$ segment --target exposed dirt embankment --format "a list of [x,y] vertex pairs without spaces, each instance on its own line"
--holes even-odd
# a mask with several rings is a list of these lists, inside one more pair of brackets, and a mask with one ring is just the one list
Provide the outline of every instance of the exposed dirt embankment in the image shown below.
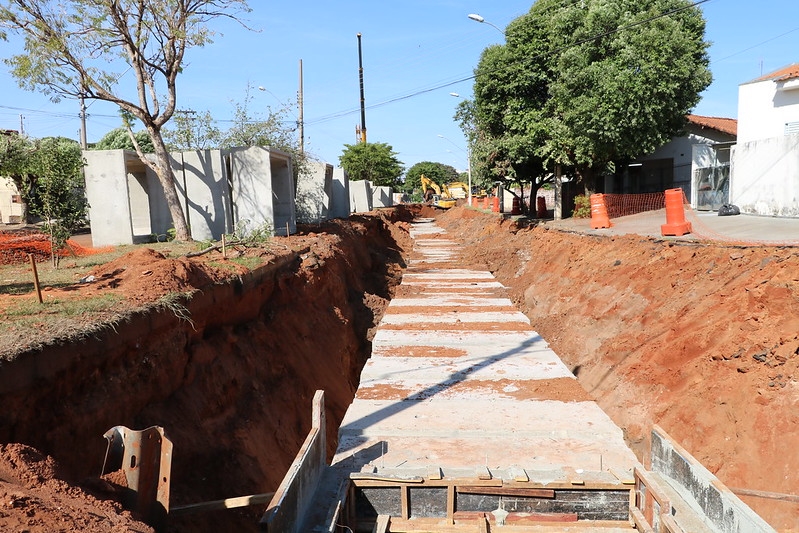
[[[273,249],[284,247],[267,265],[224,282],[204,272],[219,271],[219,260],[168,260],[140,251],[97,271],[97,281],[116,280],[107,290],[123,290],[127,284],[129,296],[143,297],[142,287],[159,290],[157,280],[196,280],[169,291],[200,289],[190,299],[159,311],[139,313],[83,341],[50,346],[40,351],[21,353],[0,365],[0,443],[24,443],[56,458],[68,480],[99,475],[105,450],[104,432],[117,424],[139,429],[161,425],[174,443],[171,504],[178,505],[274,491],[310,429],[311,400],[316,389],[325,389],[330,453],[335,449],[338,424],[354,394],[361,369],[370,352],[371,332],[400,279],[403,262],[400,248],[408,237],[404,226],[411,213],[397,210],[373,216],[358,216],[312,228],[295,238],[274,240]],[[45,483],[56,475],[50,469],[27,488],[14,473],[19,461],[6,455],[0,462],[0,488],[21,495],[10,504],[0,503],[0,530],[27,523],[30,531],[112,531],[112,521],[101,517],[88,525],[73,517],[59,518]],[[171,531],[255,531],[262,507],[172,519]],[[125,530],[145,531],[140,524],[128,523]]]
[[[522,228],[499,217],[457,208],[439,217],[437,222],[463,241],[475,262],[485,263],[510,290],[513,299],[530,318],[534,327],[573,370],[584,387],[625,431],[629,442],[641,459],[646,456],[650,426],[658,423],[730,487],[799,495],[799,455],[793,452],[799,444],[799,254],[798,248],[736,247],[713,244],[679,244],[635,236],[599,237],[548,230],[544,227]],[[798,531],[799,507],[767,498],[742,498],[773,525],[784,531]]]

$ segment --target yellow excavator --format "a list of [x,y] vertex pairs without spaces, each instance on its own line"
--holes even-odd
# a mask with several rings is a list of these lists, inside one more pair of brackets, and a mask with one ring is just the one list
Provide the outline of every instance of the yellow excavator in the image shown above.
[[456,205],[456,201],[450,193],[446,185],[445,184],[443,192],[440,186],[433,181],[422,174],[420,177],[423,194],[425,202],[430,203],[434,206],[444,209],[448,209]]

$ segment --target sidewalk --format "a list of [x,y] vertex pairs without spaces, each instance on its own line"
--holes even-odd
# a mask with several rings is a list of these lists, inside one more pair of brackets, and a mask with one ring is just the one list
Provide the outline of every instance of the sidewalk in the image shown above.
[[799,218],[782,218],[751,215],[719,216],[714,212],[699,212],[692,210],[686,210],[685,217],[692,225],[692,233],[679,237],[662,237],[660,226],[666,222],[665,209],[612,219],[610,228],[590,229],[590,219],[580,219],[570,218],[557,221],[549,221],[544,224],[551,227],[597,235],[616,235],[635,234],[657,238],[663,238],[679,240],[710,240],[752,245],[776,245],[799,246]]

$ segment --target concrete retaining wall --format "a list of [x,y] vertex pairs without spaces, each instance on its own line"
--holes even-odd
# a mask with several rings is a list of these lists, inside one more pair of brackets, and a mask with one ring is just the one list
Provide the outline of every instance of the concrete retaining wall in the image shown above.
[[297,218],[299,222],[308,223],[318,223],[328,219],[330,206],[333,180],[333,166],[323,162],[310,161],[308,165],[308,171],[298,175],[296,199]]
[[373,207],[372,188],[370,182],[364,180],[350,181],[350,203],[351,209],[354,213],[371,211]]
[[775,533],[777,532],[753,511],[685,450],[677,444],[659,427],[655,426],[652,432],[651,470],[665,476],[672,487],[688,501],[693,500],[692,505],[696,505],[717,530],[723,533]]

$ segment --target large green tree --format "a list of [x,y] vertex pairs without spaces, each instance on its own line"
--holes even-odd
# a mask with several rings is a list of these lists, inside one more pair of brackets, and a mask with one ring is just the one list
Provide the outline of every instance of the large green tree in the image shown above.
[[378,186],[388,186],[398,189],[400,185],[399,179],[404,170],[402,162],[398,160],[397,155],[391,146],[385,143],[374,143],[365,142],[352,145],[346,144],[339,159],[341,167],[347,172],[351,180],[367,180]]
[[450,165],[436,162],[424,161],[415,164],[408,169],[406,173],[403,185],[403,190],[410,193],[415,189],[421,188],[421,183],[420,176],[423,175],[440,185],[455,181],[460,181],[460,176],[455,168]]
[[506,44],[489,47],[482,55],[475,77],[475,119],[479,132],[485,136],[484,154],[517,173],[539,171],[559,165],[572,168],[588,192],[594,189],[594,175],[619,162],[654,150],[684,129],[686,117],[711,81],[703,15],[698,7],[688,0],[587,0],[565,3],[560,0],[538,0],[528,13],[511,22],[506,31]]
[[[246,0],[4,0],[0,6],[0,26],[24,38],[25,52],[7,59],[12,73],[24,88],[41,91],[56,100],[65,97],[109,101],[140,122],[151,138],[156,158],[150,159],[137,147],[142,162],[154,171],[162,184],[178,240],[190,240],[186,218],[177,194],[168,151],[162,136],[162,129],[176,111],[178,76],[184,68],[184,55],[189,48],[209,44],[213,36],[209,23],[221,17],[235,18],[238,14],[249,9]],[[132,71],[135,82],[135,92],[119,85],[128,69]],[[131,93],[136,95],[130,99],[125,96]]]

